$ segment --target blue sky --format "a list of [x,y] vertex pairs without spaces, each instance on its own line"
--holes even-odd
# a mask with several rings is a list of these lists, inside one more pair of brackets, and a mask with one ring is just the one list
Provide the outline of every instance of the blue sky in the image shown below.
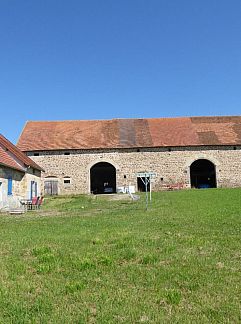
[[196,0],[85,0],[0,0],[0,99],[1,127],[0,132],[15,143],[26,121],[35,120],[97,119],[215,115],[240,115],[241,109],[241,0],[235,0]]

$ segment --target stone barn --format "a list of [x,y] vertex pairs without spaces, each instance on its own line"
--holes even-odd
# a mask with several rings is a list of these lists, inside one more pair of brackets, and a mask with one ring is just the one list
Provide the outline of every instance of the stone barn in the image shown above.
[[26,123],[18,142],[17,146],[46,171],[43,177],[43,185],[46,194],[97,193],[95,194],[116,192],[132,186],[137,191],[144,191],[142,180],[136,176],[138,172],[149,171],[154,172],[157,176],[153,179],[152,186],[154,191],[179,188],[201,188],[234,187],[241,186],[241,116],[225,117],[197,117],[175,118],[131,119],[56,121],[30,121]]

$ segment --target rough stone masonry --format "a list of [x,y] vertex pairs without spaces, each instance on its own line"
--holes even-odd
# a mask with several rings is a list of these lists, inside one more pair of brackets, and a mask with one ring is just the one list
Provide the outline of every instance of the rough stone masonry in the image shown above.
[[[240,170],[241,160],[241,147],[225,146],[209,147],[188,147],[182,148],[178,147],[149,149],[145,148],[136,150],[132,149],[104,150],[68,150],[69,155],[65,155],[66,151],[40,151],[38,156],[34,156],[34,152],[27,152],[32,159],[44,169],[43,179],[57,178],[59,194],[78,193],[90,193],[90,168],[98,162],[107,162],[113,165],[116,169],[116,179],[117,187],[122,186],[134,185],[137,189],[137,178],[136,173],[144,171],[151,171],[157,174],[153,181],[153,190],[157,191],[169,188],[172,185],[182,183],[184,188],[191,188],[190,173],[190,166],[195,160],[202,159],[206,159],[210,161],[215,165],[216,173],[217,187],[237,187],[241,186],[241,174]],[[65,177],[70,178],[70,183],[64,184]]]

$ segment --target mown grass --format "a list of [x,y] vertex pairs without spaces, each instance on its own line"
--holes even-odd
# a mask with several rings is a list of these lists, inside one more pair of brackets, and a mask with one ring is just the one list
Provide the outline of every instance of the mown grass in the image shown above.
[[137,202],[122,200],[117,201],[102,197],[94,199],[87,196],[61,197],[46,200],[42,210],[20,216],[0,215],[0,323],[190,323],[241,323],[240,305],[241,287],[240,283],[241,247],[240,241],[241,227],[241,189],[212,189],[154,193],[151,207],[145,212],[145,200],[144,196]]

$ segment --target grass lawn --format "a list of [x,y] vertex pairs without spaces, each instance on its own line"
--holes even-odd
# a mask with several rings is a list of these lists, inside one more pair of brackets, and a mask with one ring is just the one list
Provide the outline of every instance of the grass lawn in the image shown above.
[[154,193],[152,206],[145,212],[145,196],[136,202],[125,200],[111,200],[107,197],[100,197],[93,199],[87,196],[61,197],[46,200],[42,209],[19,216],[7,215],[0,215],[0,323],[196,323],[240,323],[241,272],[241,189],[209,189]]

